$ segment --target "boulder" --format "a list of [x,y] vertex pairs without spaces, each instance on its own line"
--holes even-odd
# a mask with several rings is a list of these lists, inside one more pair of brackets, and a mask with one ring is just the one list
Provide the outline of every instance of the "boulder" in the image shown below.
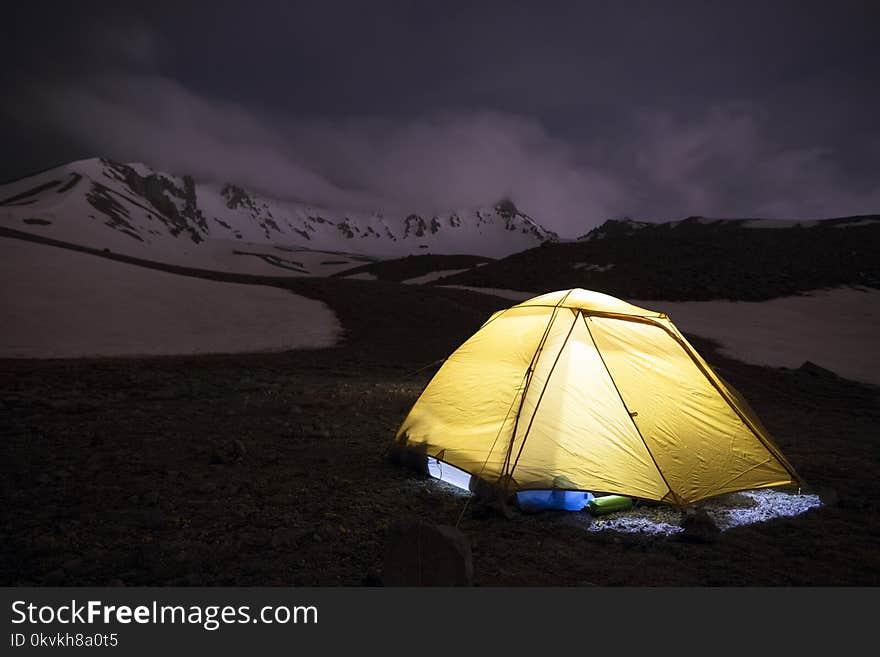
[[717,541],[721,533],[714,521],[704,509],[695,507],[686,507],[683,512],[682,525],[683,530],[680,536],[682,540],[689,542],[704,543],[708,543]]
[[434,524],[423,520],[407,518],[397,522],[390,528],[386,549],[382,580],[385,586],[471,586],[473,582],[473,567],[470,543],[462,532],[451,526]]
[[837,374],[810,361],[806,361],[798,368],[800,372],[816,377],[827,378],[832,378],[834,379],[839,378]]
[[829,487],[821,487],[816,490],[816,494],[818,495],[822,505],[830,507],[839,505],[840,499],[836,489]]

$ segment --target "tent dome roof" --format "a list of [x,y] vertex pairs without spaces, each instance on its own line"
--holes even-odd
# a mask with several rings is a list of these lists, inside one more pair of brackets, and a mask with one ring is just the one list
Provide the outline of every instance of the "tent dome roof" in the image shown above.
[[642,308],[626,302],[615,297],[594,291],[576,288],[551,292],[526,300],[514,307],[543,306],[556,306],[590,311],[659,318],[666,317],[663,313]]

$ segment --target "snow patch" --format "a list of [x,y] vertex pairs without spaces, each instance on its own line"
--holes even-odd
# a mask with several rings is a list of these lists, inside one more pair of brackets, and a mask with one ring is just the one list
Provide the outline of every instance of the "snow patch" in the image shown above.
[[[843,377],[880,386],[880,351],[876,347],[876,327],[880,325],[880,290],[869,288],[837,288],[759,302],[725,301],[697,301],[675,302],[659,300],[624,299],[633,305],[650,308],[666,313],[681,331],[719,342],[721,354],[745,362],[764,366],[797,368],[808,360]],[[445,287],[468,290],[520,302],[539,295],[534,292],[505,289],[450,285]]]
[[536,293],[505,289],[477,287],[457,285],[448,285],[443,287],[466,290],[489,295],[517,301],[521,301],[532,298],[539,295]]
[[591,263],[582,262],[572,263],[572,268],[577,270],[580,269],[588,271],[603,272],[609,271],[615,266],[613,263],[609,263],[602,265]]
[[779,229],[792,228],[796,226],[807,227],[812,227],[817,225],[820,220],[793,220],[771,219],[754,219],[743,222],[741,226],[745,228],[768,229]]
[[5,238],[0,242],[0,301],[4,309],[3,339],[0,345],[0,357],[51,358],[250,352],[334,346],[342,330],[334,313],[323,303],[271,287],[216,282],[162,272],[58,248]]
[[137,162],[131,162],[125,164],[133,170],[141,177],[147,177],[155,173],[153,169],[149,167],[144,164]]
[[654,308],[667,314],[681,331],[713,340],[721,344],[721,353],[737,360],[760,365],[796,368],[808,360],[849,379],[880,385],[880,352],[877,348],[877,328],[880,324],[880,290],[865,288],[838,288],[760,302],[714,301],[702,302],[670,302],[654,300],[626,300],[638,306]]
[[404,284],[424,284],[445,277],[469,271],[469,267],[464,269],[440,270],[424,274],[424,275],[400,281]]
[[867,218],[859,220],[850,222],[844,222],[832,224],[834,228],[844,228],[859,227],[874,224],[880,223],[880,219],[872,218]]
[[378,280],[377,275],[369,272],[360,272],[352,275],[345,276],[345,278],[359,280]]

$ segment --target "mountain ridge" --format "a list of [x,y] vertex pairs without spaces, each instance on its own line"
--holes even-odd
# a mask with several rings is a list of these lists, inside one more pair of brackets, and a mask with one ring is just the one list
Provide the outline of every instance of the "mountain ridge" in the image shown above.
[[[0,187],[0,227],[137,258],[201,269],[267,275],[297,276],[374,275],[410,278],[430,273],[430,266],[447,261],[436,283],[543,291],[578,286],[608,291],[619,296],[758,298],[837,284],[876,286],[880,277],[875,258],[880,232],[880,215],[863,215],[819,220],[691,217],[667,222],[636,221],[628,217],[608,220],[575,239],[563,239],[517,208],[511,199],[501,199],[493,207],[435,215],[348,212],[261,196],[233,183],[198,183],[190,175],[174,176],[138,163],[125,164],[92,157],[48,170]],[[450,263],[463,254],[486,259],[485,266],[466,272]],[[377,269],[368,263],[409,258],[404,264]]]
[[[45,235],[77,242],[78,232],[110,243],[106,248],[130,251],[133,247],[180,241],[192,247],[213,239],[260,246],[351,253],[371,257],[391,257],[422,253],[465,253],[475,244],[490,257],[500,257],[559,237],[504,199],[492,206],[427,215],[416,213],[389,216],[381,212],[348,211],[265,197],[234,183],[199,183],[190,176],[171,175],[138,163],[125,164],[93,157],[52,168],[0,187],[0,221],[7,227],[38,226]],[[100,226],[111,229],[114,235],[98,230]],[[186,249],[179,242],[172,250]]]

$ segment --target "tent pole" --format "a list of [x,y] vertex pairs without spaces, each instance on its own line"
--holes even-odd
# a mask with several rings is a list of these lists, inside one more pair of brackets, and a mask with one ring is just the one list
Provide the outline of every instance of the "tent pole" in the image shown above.
[[511,474],[508,470],[513,447],[524,402],[528,392],[532,377],[541,353],[559,309],[571,293],[570,289],[553,307],[550,319],[538,344],[526,372],[526,380],[516,415],[512,432],[502,468],[502,473],[499,477],[499,484]]
[[677,505],[681,507],[683,505],[683,501],[677,493],[673,490],[656,460],[650,448],[644,438],[634,418],[633,414],[627,406],[614,378],[596,342],[589,325],[588,316],[582,312],[585,326],[592,341],[595,349],[613,385],[624,408],[637,433],[641,439],[659,474],[671,494]]

